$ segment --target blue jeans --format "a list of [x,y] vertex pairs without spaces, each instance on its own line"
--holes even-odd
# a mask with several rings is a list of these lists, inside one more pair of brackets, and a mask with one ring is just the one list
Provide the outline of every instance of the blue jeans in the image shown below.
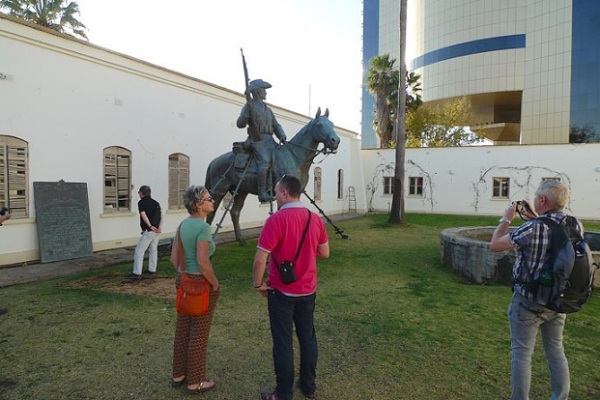
[[295,327],[300,349],[300,371],[299,386],[304,393],[311,394],[315,392],[316,369],[318,354],[317,340],[314,325],[314,316],[316,293],[306,296],[297,297],[287,296],[276,290],[268,292],[268,306],[273,346],[273,359],[277,385],[275,391],[279,400],[291,400],[293,396],[294,372],[293,337],[293,324]]
[[149,266],[148,270],[151,272],[156,272],[157,268],[159,234],[151,231],[144,231],[139,240],[134,252],[134,260],[133,273],[140,275],[142,274],[142,270],[145,252],[148,250],[149,256]]
[[537,332],[541,329],[544,350],[550,374],[550,382],[553,393],[550,400],[568,400],[570,386],[568,362],[564,353],[563,340],[563,333],[566,315],[552,311],[528,300],[519,294],[515,293],[510,304],[508,313],[511,333],[511,400],[529,400],[529,394],[531,378],[531,364]]

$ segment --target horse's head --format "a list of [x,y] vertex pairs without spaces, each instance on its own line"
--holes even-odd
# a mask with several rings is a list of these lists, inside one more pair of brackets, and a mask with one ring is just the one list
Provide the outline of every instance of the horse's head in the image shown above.
[[318,143],[323,143],[326,150],[333,152],[339,147],[340,139],[334,130],[332,122],[328,119],[329,113],[328,108],[322,116],[321,113],[321,109],[319,108],[314,119],[311,122],[309,128],[313,140]]

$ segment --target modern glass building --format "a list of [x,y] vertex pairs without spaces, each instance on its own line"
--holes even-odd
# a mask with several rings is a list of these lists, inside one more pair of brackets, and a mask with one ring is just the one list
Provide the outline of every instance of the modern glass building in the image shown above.
[[[407,61],[408,69],[422,75],[423,99],[425,103],[434,104],[456,98],[466,97],[471,100],[474,113],[471,129],[479,131],[495,143],[530,144],[600,141],[600,19],[600,0],[408,0],[408,36],[414,57]],[[366,19],[367,10],[379,9],[378,55],[388,53],[395,59],[399,53],[398,45],[385,42],[381,38],[398,36],[398,12],[389,12],[394,6],[398,7],[399,0],[364,0],[365,13],[364,32],[373,31],[371,24],[378,21],[374,18]],[[363,99],[363,148],[375,147],[368,132],[372,119],[372,108],[367,110]],[[367,68],[374,43],[365,33],[363,40]],[[394,18],[396,22],[381,24],[382,19],[389,20]]]

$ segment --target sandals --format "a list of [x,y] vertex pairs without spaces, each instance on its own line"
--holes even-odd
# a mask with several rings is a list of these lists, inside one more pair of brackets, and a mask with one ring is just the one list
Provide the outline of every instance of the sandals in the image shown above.
[[177,381],[173,379],[171,381],[171,387],[174,388],[178,388],[182,386],[186,381],[186,379],[185,377],[179,381]]
[[191,395],[192,394],[196,394],[206,392],[212,390],[216,385],[216,383],[212,380],[207,380],[209,381],[204,381],[199,384],[197,388],[192,390],[192,389],[187,388],[187,393]]

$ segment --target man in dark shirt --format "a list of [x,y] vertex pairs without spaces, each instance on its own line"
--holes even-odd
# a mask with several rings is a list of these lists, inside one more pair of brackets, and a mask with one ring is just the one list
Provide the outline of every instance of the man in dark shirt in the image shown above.
[[149,252],[149,263],[148,270],[149,274],[154,274],[157,268],[158,254],[158,243],[162,225],[161,209],[159,203],[155,200],[151,198],[151,190],[149,186],[143,184],[138,191],[140,198],[138,204],[138,208],[140,216],[140,225],[142,232],[141,236],[135,249],[133,271],[127,278],[134,280],[141,279],[143,265],[144,255],[147,249]]

